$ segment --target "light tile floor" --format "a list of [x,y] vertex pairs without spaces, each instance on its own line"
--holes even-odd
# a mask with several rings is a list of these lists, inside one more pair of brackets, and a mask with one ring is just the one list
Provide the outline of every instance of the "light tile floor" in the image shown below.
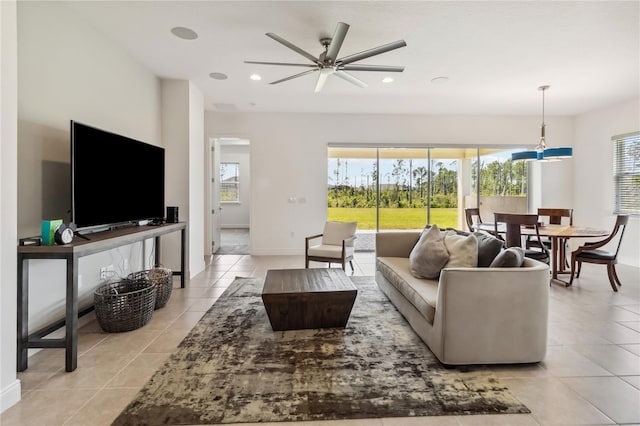
[[[546,359],[537,365],[487,367],[486,371],[497,376],[533,412],[528,415],[493,415],[308,422],[303,425],[397,426],[432,425],[581,425],[640,424],[640,269],[619,264],[618,271],[624,287],[617,293],[611,292],[604,266],[584,264],[581,278],[568,288],[552,284],[550,295],[549,349]],[[151,322],[139,330],[120,334],[104,334],[90,314],[82,319],[87,324],[80,329],[78,369],[71,373],[64,372],[64,352],[60,349],[44,349],[30,357],[28,371],[17,374],[22,383],[23,400],[0,415],[0,425],[70,425],[97,426],[110,424],[236,276],[264,277],[268,269],[299,268],[304,264],[303,256],[270,256],[227,255],[211,257],[206,270],[191,280],[186,289],[175,288],[168,305],[155,312]],[[374,276],[374,253],[356,253],[354,275]]]

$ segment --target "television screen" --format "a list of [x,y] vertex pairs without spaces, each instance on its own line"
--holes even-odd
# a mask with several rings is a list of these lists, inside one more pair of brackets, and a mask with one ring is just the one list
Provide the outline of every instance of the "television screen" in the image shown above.
[[72,220],[78,228],[85,228],[159,218],[164,217],[164,187],[165,163],[164,148],[153,145],[71,121],[71,144]]

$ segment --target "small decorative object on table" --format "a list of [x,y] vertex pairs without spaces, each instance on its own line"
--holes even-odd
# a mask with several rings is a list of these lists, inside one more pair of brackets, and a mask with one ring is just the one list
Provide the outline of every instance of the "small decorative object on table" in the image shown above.
[[101,328],[106,332],[121,332],[134,330],[147,324],[152,316],[156,300],[157,287],[153,282],[146,280],[125,280],[105,284],[94,291],[94,300],[96,315]]
[[129,274],[127,278],[131,280],[137,280],[142,279],[150,281],[155,284],[157,288],[155,310],[164,307],[168,301],[172,293],[173,283],[172,273],[171,269],[161,267],[157,267],[152,269],[136,272]]

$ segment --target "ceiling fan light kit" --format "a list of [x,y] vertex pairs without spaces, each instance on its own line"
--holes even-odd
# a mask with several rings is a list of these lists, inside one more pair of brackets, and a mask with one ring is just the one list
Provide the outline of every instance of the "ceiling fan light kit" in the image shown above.
[[244,61],[250,64],[270,65],[303,67],[311,69],[272,82],[269,84],[277,84],[310,74],[319,72],[315,88],[315,92],[321,91],[330,75],[335,75],[361,88],[368,87],[365,82],[352,75],[347,71],[404,72],[404,66],[352,64],[358,61],[406,46],[405,40],[400,40],[340,58],[338,55],[350,26],[344,22],[339,22],[331,38],[320,38],[320,44],[325,48],[318,58],[274,33],[266,33],[267,36],[289,48],[307,59],[313,63],[295,63],[252,61]]
[[552,148],[547,145],[545,132],[546,126],[544,122],[544,92],[549,89],[550,85],[543,85],[538,88],[538,90],[542,91],[542,115],[541,136],[539,144],[531,151],[526,151],[514,153],[512,155],[512,161],[531,161],[550,162],[572,157],[573,151],[571,147],[566,147]]

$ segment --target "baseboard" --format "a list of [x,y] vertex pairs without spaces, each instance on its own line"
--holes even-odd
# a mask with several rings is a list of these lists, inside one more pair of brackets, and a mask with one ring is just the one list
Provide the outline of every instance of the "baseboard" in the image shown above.
[[228,224],[226,225],[221,225],[220,228],[223,229],[245,229],[249,230],[250,228],[251,227],[247,224],[238,224],[236,225]]
[[0,412],[4,412],[4,411],[20,401],[21,397],[21,384],[20,380],[16,380],[6,387],[0,392]]

